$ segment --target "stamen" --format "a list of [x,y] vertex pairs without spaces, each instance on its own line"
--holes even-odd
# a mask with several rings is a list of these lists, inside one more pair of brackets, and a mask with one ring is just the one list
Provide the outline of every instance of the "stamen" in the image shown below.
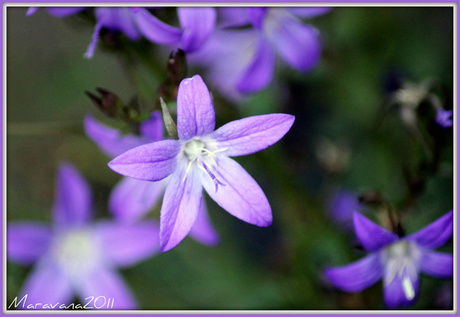
[[211,178],[215,184],[216,190],[216,194],[218,190],[218,185],[226,186],[226,185],[219,181],[215,176],[209,169],[206,165],[205,163],[202,163],[203,166],[205,171],[206,171]]
[[195,160],[191,160],[188,165],[184,175],[184,177],[182,181],[183,182],[185,182],[186,177],[190,169],[192,164],[194,161]]
[[403,280],[402,281],[402,286],[405,296],[407,300],[412,300],[415,296],[415,292],[411,281],[409,277],[405,276]]

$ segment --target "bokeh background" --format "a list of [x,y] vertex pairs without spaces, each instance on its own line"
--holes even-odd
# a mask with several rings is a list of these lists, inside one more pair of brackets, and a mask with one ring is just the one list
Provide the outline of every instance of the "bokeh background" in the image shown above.
[[[206,196],[211,219],[222,240],[217,247],[207,247],[187,238],[173,250],[156,256],[121,272],[144,310],[305,310],[384,309],[381,282],[361,293],[351,294],[336,290],[323,280],[322,271],[326,266],[347,264],[366,255],[359,248],[347,221],[347,212],[335,214],[331,211],[336,193],[345,191],[357,199],[361,195],[379,191],[401,215],[404,228],[410,234],[453,209],[453,128],[442,130],[432,126],[433,115],[421,105],[418,115],[427,139],[439,145],[436,149],[439,158],[434,169],[420,171],[420,167],[428,162],[422,146],[401,118],[397,107],[388,108],[389,95],[405,80],[418,85],[429,78],[435,80],[434,93],[441,99],[446,110],[453,108],[453,7],[336,7],[326,15],[307,21],[320,30],[323,43],[323,59],[312,72],[299,73],[278,62],[276,74],[277,82],[239,104],[226,100],[207,81],[205,73],[200,73],[213,93],[218,125],[246,116],[283,111],[296,116],[296,122],[285,138],[267,150],[237,159],[262,187],[272,206],[274,221],[270,228],[259,228],[235,219]],[[57,166],[64,161],[72,162],[89,181],[93,190],[96,218],[108,218],[107,201],[111,188],[121,177],[107,167],[108,158],[84,134],[82,123],[87,112],[110,124],[84,93],[102,87],[114,92],[125,102],[137,94],[152,104],[156,103],[159,84],[164,80],[168,50],[142,41],[130,50],[140,49],[142,58],[129,61],[111,45],[100,43],[92,60],[84,59],[83,55],[90,41],[94,26],[88,17],[55,18],[42,9],[30,17],[25,17],[27,8],[9,7],[7,11],[7,221],[51,221]],[[453,282],[423,276],[419,299],[410,309],[452,309]],[[7,263],[7,303],[17,296],[30,268]],[[374,206],[360,205],[361,211],[375,221],[382,220],[382,211]],[[159,205],[147,216],[159,219]],[[440,250],[451,253],[453,248],[452,240]],[[189,68],[189,78],[200,71]]]

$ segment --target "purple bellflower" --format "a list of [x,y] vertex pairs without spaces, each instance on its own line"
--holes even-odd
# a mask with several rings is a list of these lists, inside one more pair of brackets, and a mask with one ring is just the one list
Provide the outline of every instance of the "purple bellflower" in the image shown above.
[[134,309],[137,305],[133,295],[115,268],[131,266],[158,253],[160,245],[156,238],[159,231],[158,223],[146,221],[131,225],[124,225],[107,221],[91,222],[91,196],[88,184],[72,165],[65,163],[59,168],[53,217],[55,222],[52,227],[36,223],[26,222],[9,224],[7,230],[7,254],[10,261],[18,264],[35,266],[22,289],[19,308],[39,309],[68,307],[75,294],[79,297],[82,303],[86,304],[90,298],[105,297],[107,304],[103,307],[95,307],[103,304],[102,300],[98,303],[94,302],[90,306],[103,309]]
[[[312,27],[302,23],[298,18],[313,17],[327,12],[330,8],[222,8],[219,12],[222,18],[221,29],[213,33],[207,42],[199,52],[191,56],[191,61],[208,68],[210,72],[209,77],[220,86],[217,87],[225,94],[230,97],[238,98],[241,94],[257,92],[263,89],[271,82],[274,72],[277,53],[289,66],[300,71],[309,71],[318,63],[321,53],[321,49],[318,31]],[[252,27],[248,29],[234,30],[226,28],[242,26],[248,24]],[[225,81],[216,79],[226,77]]]
[[[166,188],[169,178],[165,178],[157,182],[144,181],[128,177],[124,177],[114,188],[109,198],[109,209],[117,221],[132,223],[140,219],[158,203]],[[140,127],[140,135],[126,134],[123,136],[119,130],[109,127],[99,122],[90,116],[86,117],[84,122],[86,134],[97,144],[104,153],[113,158],[133,148],[141,145],[163,140],[163,127],[160,113],[156,111],[152,114],[150,119],[143,122]],[[190,232],[191,237],[201,243],[208,245],[215,245],[219,242],[219,238],[210,221],[204,199],[201,205],[201,209],[197,216],[197,220]]]
[[354,222],[356,234],[365,250],[372,252],[368,256],[354,263],[345,266],[326,269],[325,274],[326,279],[339,289],[349,292],[359,292],[369,287],[383,278],[384,290],[384,300],[387,307],[392,309],[407,306],[415,302],[419,286],[419,276],[420,272],[439,278],[448,278],[453,276],[453,256],[432,250],[446,243],[453,234],[453,210],[445,215],[419,231],[408,236],[400,238],[395,234],[379,226],[358,213],[354,213]]
[[214,29],[216,18],[216,13],[214,8],[196,7],[184,7],[176,9],[181,27],[177,28],[164,23],[144,9],[137,12],[137,21],[139,29],[146,38],[155,43],[166,45],[181,49],[187,53],[193,52],[198,50],[208,38]]
[[451,110],[448,111],[441,108],[438,108],[435,121],[436,121],[436,123],[442,127],[446,128],[451,127],[453,126],[453,122],[452,118],[453,114],[453,111]]
[[179,85],[177,101],[177,122],[178,140],[170,139],[139,146],[117,157],[109,163],[110,168],[123,175],[142,180],[159,181],[170,176],[161,208],[160,235],[161,251],[167,251],[174,247],[187,235],[194,224],[203,203],[202,191],[203,186],[210,197],[231,214],[244,221],[259,226],[269,226],[272,221],[271,208],[263,191],[251,176],[236,162],[229,157],[251,154],[273,145],[287,133],[294,121],[294,117],[286,114],[274,114],[255,116],[231,122],[215,130],[215,114],[210,93],[199,74],[193,77],[185,79]]

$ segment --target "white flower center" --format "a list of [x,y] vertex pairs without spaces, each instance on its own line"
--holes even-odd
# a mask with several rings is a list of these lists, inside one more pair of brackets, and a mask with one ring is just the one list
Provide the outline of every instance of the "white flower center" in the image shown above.
[[99,254],[97,246],[93,237],[87,230],[72,230],[62,234],[57,240],[53,250],[54,255],[59,265],[72,277],[77,278],[93,269],[99,262]]
[[416,244],[403,240],[401,240],[389,246],[382,251],[382,258],[385,268],[385,285],[389,285],[394,280],[396,276],[401,280],[401,286],[407,300],[412,300],[415,296],[415,291],[413,283],[418,279],[419,262],[421,256],[421,252]]
[[226,186],[219,181],[211,170],[211,166],[217,171],[217,163],[214,157],[216,157],[216,153],[222,152],[228,149],[227,148],[219,149],[212,151],[206,148],[206,144],[200,140],[194,139],[185,144],[184,152],[189,161],[183,180],[185,180],[190,169],[193,163],[196,162],[198,168],[207,173],[214,183],[216,188],[216,193],[218,189],[218,185]]

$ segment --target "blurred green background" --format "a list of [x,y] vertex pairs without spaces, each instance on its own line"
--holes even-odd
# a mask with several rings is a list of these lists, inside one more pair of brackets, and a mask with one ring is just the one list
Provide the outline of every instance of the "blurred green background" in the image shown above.
[[[427,162],[423,148],[399,116],[398,108],[385,111],[389,95],[400,78],[419,84],[428,79],[436,79],[436,92],[447,109],[453,107],[453,7],[338,7],[326,15],[306,21],[320,30],[324,49],[323,60],[313,71],[304,74],[291,70],[281,62],[277,65],[276,80],[269,88],[236,105],[213,92],[218,126],[244,116],[275,112],[292,113],[297,120],[287,136],[269,149],[237,160],[261,186],[272,206],[274,222],[270,228],[259,228],[235,219],[206,196],[211,219],[222,240],[217,247],[207,247],[187,238],[173,250],[156,256],[121,272],[144,310],[301,310],[384,309],[381,282],[361,293],[351,294],[338,291],[324,282],[320,273],[326,266],[347,264],[366,255],[356,245],[353,234],[334,222],[328,207],[335,192],[343,188],[359,195],[376,190],[401,212],[404,229],[410,234],[453,209],[453,144],[452,129],[443,130],[431,127],[432,113],[419,111],[421,126],[425,127],[430,143],[436,141],[439,158],[434,171],[419,173],[419,166]],[[108,45],[99,45],[92,60],[84,59],[83,55],[90,41],[94,26],[82,17],[55,18],[42,9],[30,17],[25,17],[26,9],[9,7],[7,13],[7,221],[35,221],[50,222],[57,168],[60,162],[71,161],[91,183],[95,201],[95,218],[108,218],[106,204],[111,188],[121,177],[107,167],[108,158],[83,134],[82,121],[87,112],[104,119],[84,93],[104,86],[125,101],[138,94],[152,104],[156,101],[158,86],[164,79],[168,51],[142,41],[131,49],[142,49],[139,61],[128,62]],[[419,300],[409,309],[452,309],[452,281],[422,277]],[[7,303],[16,297],[30,269],[7,263]],[[423,190],[411,196],[405,171],[415,177],[422,177]],[[372,219],[379,219],[381,212],[370,206],[364,206],[364,213]],[[159,218],[159,205],[148,217]],[[453,242],[441,249],[451,253]],[[200,73],[206,82],[206,73]],[[195,74],[190,68],[189,77]]]

